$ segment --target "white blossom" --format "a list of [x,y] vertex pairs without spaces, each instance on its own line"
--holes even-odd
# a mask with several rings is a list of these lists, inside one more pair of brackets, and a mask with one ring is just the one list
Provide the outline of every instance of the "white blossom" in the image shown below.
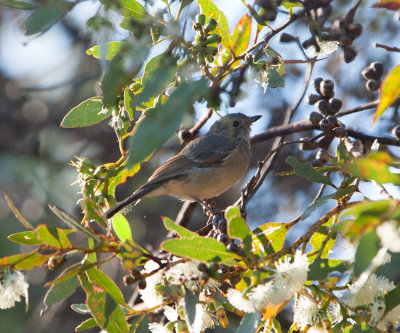
[[[158,271],[145,279],[146,283],[146,287],[143,289],[139,289],[139,292],[143,301],[146,305],[146,306],[150,308],[155,307],[162,304],[163,298],[162,294],[158,292],[155,288],[155,286],[161,284],[163,280],[162,272]],[[150,260],[145,264],[143,272],[148,274],[159,268],[159,265],[155,262]]]
[[335,302],[331,302],[333,303],[330,303],[327,310],[332,320],[333,324],[340,323],[343,319],[342,312],[341,314],[341,309],[339,303]]
[[217,319],[214,315],[207,312],[205,307],[203,307],[202,326],[201,330],[203,331],[204,330],[208,328],[214,328],[216,324],[217,320]]
[[386,308],[385,300],[383,295],[378,295],[380,296],[377,296],[372,304],[369,309],[371,314],[370,322],[372,325],[376,325],[376,323],[380,321],[382,318]]
[[297,298],[293,306],[294,317],[293,318],[294,322],[297,324],[298,328],[303,329],[307,326],[310,325],[310,326],[320,321],[321,317],[320,308],[319,310],[318,304],[314,302],[307,297],[302,295]]
[[163,325],[153,322],[155,323],[149,323],[148,327],[152,333],[170,333],[172,332]]
[[367,280],[364,284],[360,286],[357,281],[349,286],[349,288],[347,292],[343,294],[342,299],[345,304],[352,307],[356,307],[370,304],[374,302],[377,296],[382,295],[387,291],[394,289],[395,285],[390,281],[384,277],[373,274]]
[[381,241],[383,246],[387,248],[392,252],[400,252],[400,231],[397,225],[394,221],[389,221],[391,222],[386,222],[382,224],[377,227],[376,232],[379,237]]
[[164,314],[168,320],[168,321],[173,322],[177,321],[178,319],[178,314],[177,310],[173,307],[169,306],[164,306]]
[[230,288],[227,293],[227,297],[229,302],[236,308],[247,313],[255,312],[255,308],[252,300],[243,295],[240,291],[236,290],[237,289]]
[[250,292],[249,293],[249,298],[252,302],[254,307],[258,310],[262,312],[267,306],[271,301],[271,294],[273,293],[272,288],[273,288],[272,283],[272,281],[271,281],[264,284],[261,284],[257,286]]
[[400,305],[397,305],[397,306],[388,312],[382,320],[378,323],[377,328],[383,331],[387,331],[390,327],[395,327],[400,321]]
[[21,300],[21,296],[24,296],[27,303],[28,299],[28,289],[29,285],[25,278],[25,275],[18,271],[3,271],[3,276],[0,282],[0,309],[5,309],[10,308],[15,306],[15,302],[19,302]]
[[328,55],[336,51],[338,47],[339,43],[336,41],[320,41],[322,42],[317,41],[318,47],[319,47],[319,51],[317,51],[316,47],[313,45],[307,48],[307,52],[311,58],[312,57],[319,56]]
[[201,262],[195,261],[187,261],[173,266],[167,271],[165,275],[168,280],[173,284],[180,284],[181,279],[183,278],[185,282],[185,286],[193,292],[204,289],[207,291],[213,291],[217,289],[219,285],[218,281],[212,278],[210,278],[203,284],[199,282],[198,278],[200,277],[201,273],[198,269],[198,264]]

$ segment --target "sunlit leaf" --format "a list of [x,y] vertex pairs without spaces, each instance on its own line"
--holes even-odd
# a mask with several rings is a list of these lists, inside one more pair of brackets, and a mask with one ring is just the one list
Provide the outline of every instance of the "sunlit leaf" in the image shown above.
[[67,230],[54,227],[48,227],[45,225],[39,225],[35,230],[37,234],[39,239],[44,243],[51,246],[59,248],[71,248],[72,246],[67,236],[69,234],[74,230]]
[[81,323],[75,328],[75,332],[79,332],[95,327],[97,327],[97,324],[94,318],[89,318]]
[[43,242],[39,240],[34,232],[30,231],[26,231],[24,232],[23,232],[12,234],[8,236],[8,239],[16,243],[28,245],[41,245],[44,243]]
[[391,10],[396,10],[400,9],[400,0],[381,0],[371,5],[371,7],[376,8],[383,8]]
[[128,239],[132,240],[132,234],[129,222],[128,221],[122,214],[117,214],[113,217],[112,221],[113,229],[116,234],[120,240],[124,240]]
[[141,19],[149,16],[149,14],[146,8],[137,1],[135,0],[119,0],[114,5],[112,1],[106,0],[100,0],[101,3],[108,7],[109,7],[121,15],[129,19],[130,18]]
[[181,226],[176,224],[170,219],[166,217],[162,217],[165,227],[168,230],[176,232],[181,238],[189,238],[199,237],[199,235],[198,234],[187,229]]
[[228,225],[228,233],[230,238],[236,238],[240,240],[243,244],[243,249],[246,254],[250,253],[252,249],[252,234],[244,219],[241,216],[239,208],[236,206],[231,206],[226,209],[225,213],[225,217],[227,221]]
[[63,119],[61,123],[61,127],[68,128],[85,127],[89,126],[94,125],[106,119],[111,116],[111,109],[103,109],[102,102],[100,97],[91,97],[70,110],[67,114]]
[[330,273],[334,272],[338,272],[343,273],[349,269],[349,264],[343,260],[327,259],[315,259],[310,265],[307,279],[312,281],[313,280],[322,280],[326,278]]
[[[72,304],[71,307],[71,309],[77,313],[81,314],[82,315],[86,315],[90,314],[90,310],[86,304]],[[77,277],[76,277],[78,284],[79,285],[80,285]]]
[[47,313],[52,305],[61,301],[67,298],[75,292],[76,288],[80,286],[77,276],[72,276],[72,277],[50,287],[45,296],[43,302],[44,307],[41,311],[41,315]]
[[0,259],[0,267],[6,267],[11,266],[17,269],[24,270],[28,270],[33,268],[38,267],[47,262],[51,255],[44,255],[36,253],[23,253],[17,255],[7,256]]
[[[323,226],[319,228],[317,232],[315,232],[310,241],[310,245],[311,244],[313,248],[313,252],[317,252],[314,256],[316,256],[318,252],[320,259],[321,258],[323,259],[328,257],[335,243],[336,238],[335,233],[328,238],[330,229],[325,226]],[[323,249],[321,249],[321,248],[324,242],[325,244]]]
[[203,320],[202,315],[203,317],[203,315],[202,311],[199,312],[197,311],[199,302],[197,297],[194,295],[188,290],[185,291],[184,304],[184,312],[185,320],[187,324],[189,331],[194,333],[199,331],[200,333]]
[[[120,49],[126,45],[126,42],[116,41],[112,41],[114,42],[109,42],[105,45],[97,45],[90,48],[86,51],[87,54],[92,56],[95,58],[100,59],[111,60],[116,54]],[[104,50],[101,48],[104,47]]]
[[285,223],[281,223],[269,222],[253,230],[253,241],[252,243],[254,252],[259,254],[262,253],[272,254],[282,249],[285,239],[287,232],[290,228],[289,224]]
[[240,259],[237,255],[231,252],[227,251],[226,247],[215,239],[209,238],[198,237],[193,239],[172,239],[164,241],[161,245],[163,249],[176,255],[201,261],[206,262],[223,262],[227,264],[231,264],[234,263],[234,259]]
[[400,65],[393,69],[383,78],[380,89],[380,101],[375,113],[374,118],[373,117],[374,122],[380,117],[387,108],[393,104],[396,99],[400,96]]

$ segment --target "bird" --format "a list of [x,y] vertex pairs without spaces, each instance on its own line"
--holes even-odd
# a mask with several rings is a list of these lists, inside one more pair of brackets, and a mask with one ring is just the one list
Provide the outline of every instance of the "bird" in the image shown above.
[[163,195],[169,195],[184,200],[195,201],[201,203],[205,200],[215,197],[223,193],[244,175],[248,169],[250,158],[250,135],[251,125],[262,116],[247,116],[242,113],[231,113],[221,118],[214,123],[206,134],[195,139],[188,144],[178,153],[156,169],[148,181],[128,197],[120,202],[105,213],[108,220],[118,212],[130,204],[138,201],[142,198]]

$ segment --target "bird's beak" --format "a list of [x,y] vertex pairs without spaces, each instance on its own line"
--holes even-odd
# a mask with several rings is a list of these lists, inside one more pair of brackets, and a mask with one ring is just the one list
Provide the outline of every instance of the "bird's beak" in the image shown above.
[[251,121],[251,123],[253,123],[260,119],[262,116],[261,115],[258,115],[250,117]]

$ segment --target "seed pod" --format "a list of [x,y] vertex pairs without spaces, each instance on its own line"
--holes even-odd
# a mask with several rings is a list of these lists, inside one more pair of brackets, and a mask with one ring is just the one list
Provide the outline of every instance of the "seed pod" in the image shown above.
[[217,241],[223,244],[226,244],[227,243],[229,239],[227,235],[228,234],[222,233],[217,236]]
[[339,124],[336,117],[332,115],[329,115],[326,119],[328,123],[329,128],[332,129],[333,129],[339,125]]
[[363,30],[363,26],[360,24],[358,23],[354,23],[356,24],[350,24],[347,28],[352,35],[356,38],[360,36]]
[[333,130],[334,135],[336,136],[334,137],[342,138],[346,136],[347,136],[347,131],[345,127],[341,126],[337,127]]
[[207,46],[203,48],[205,54],[207,55],[216,56],[218,52],[218,48],[213,46]]
[[253,65],[254,63],[254,57],[252,55],[248,54],[246,54],[244,59],[247,64],[249,65]]
[[312,105],[319,101],[322,98],[319,95],[315,94],[310,94],[306,96],[306,103]]
[[343,57],[345,62],[348,63],[352,62],[355,58],[357,55],[357,51],[352,47],[344,47],[343,50]]
[[346,33],[344,33],[340,38],[339,43],[340,41],[340,45],[345,47],[350,46],[353,42],[354,38],[352,34]]
[[207,272],[208,268],[206,264],[204,263],[199,263],[198,266],[198,270],[202,272]]
[[376,79],[378,79],[376,72],[373,68],[369,66],[369,67],[364,68],[361,73],[361,74],[365,80]]
[[400,125],[396,125],[398,126],[395,126],[392,130],[393,135],[398,139],[400,139]]
[[215,216],[214,215],[212,222],[212,223],[215,228],[218,227],[219,222],[220,218],[221,217]]
[[303,151],[311,151],[315,149],[316,149],[316,147],[313,143],[306,141],[299,144],[299,149]]
[[320,84],[320,90],[322,95],[326,97],[332,93],[334,89],[334,82],[331,80],[322,80]]
[[310,46],[314,46],[318,51],[319,47],[317,41],[316,43],[315,37],[312,37],[306,40],[302,43],[303,48],[307,48],[306,49],[310,47]]
[[332,114],[336,114],[339,111],[342,106],[342,100],[341,100],[337,98],[333,98],[329,100],[330,106],[330,108],[332,112]]
[[314,111],[310,113],[309,118],[310,122],[315,126],[319,124],[320,121],[324,118],[322,114],[318,112]]
[[221,43],[222,37],[220,35],[216,34],[211,34],[207,36],[206,41],[205,43],[208,44],[219,43],[217,44]]
[[330,157],[328,153],[325,149],[321,149],[317,152],[316,156],[316,160],[321,164],[323,164],[329,161]]
[[220,231],[222,233],[226,233],[227,229],[227,223],[225,219],[220,219],[218,225],[218,231]]
[[216,29],[217,25],[218,24],[216,20],[211,18],[208,22],[205,27],[204,26],[205,31],[210,32]]
[[196,57],[197,59],[197,64],[200,66],[204,66],[205,64],[205,58],[203,54],[198,53]]
[[376,80],[372,79],[367,81],[365,86],[368,91],[373,92],[379,89],[379,82]]
[[319,94],[321,94],[320,89],[320,83],[324,80],[320,77],[319,77],[313,80],[313,86],[315,91]]
[[138,288],[141,289],[145,289],[147,284],[145,279],[140,279],[138,282]]
[[329,102],[323,99],[322,99],[316,103],[316,106],[317,108],[322,114],[327,115],[330,113],[330,106]]
[[132,284],[136,282],[136,280],[130,275],[125,275],[122,280],[123,280],[124,285],[127,286]]
[[200,31],[202,27],[203,26],[198,23],[194,23],[193,26],[193,30],[198,31]]
[[272,8],[267,8],[269,9],[262,8],[260,11],[260,16],[262,20],[267,21],[273,21],[276,19],[277,15],[277,10]]
[[196,17],[195,22],[201,25],[202,26],[204,26],[206,17],[204,14],[200,14],[196,15]]
[[324,132],[329,132],[330,130],[331,129],[329,124],[327,120],[326,119],[322,119],[319,123],[320,129]]
[[283,43],[288,43],[295,42],[296,40],[296,39],[293,35],[283,32],[280,36],[280,42]]
[[370,67],[375,71],[377,78],[377,79],[381,77],[383,73],[384,68],[382,63],[378,62],[374,62],[370,64]]

